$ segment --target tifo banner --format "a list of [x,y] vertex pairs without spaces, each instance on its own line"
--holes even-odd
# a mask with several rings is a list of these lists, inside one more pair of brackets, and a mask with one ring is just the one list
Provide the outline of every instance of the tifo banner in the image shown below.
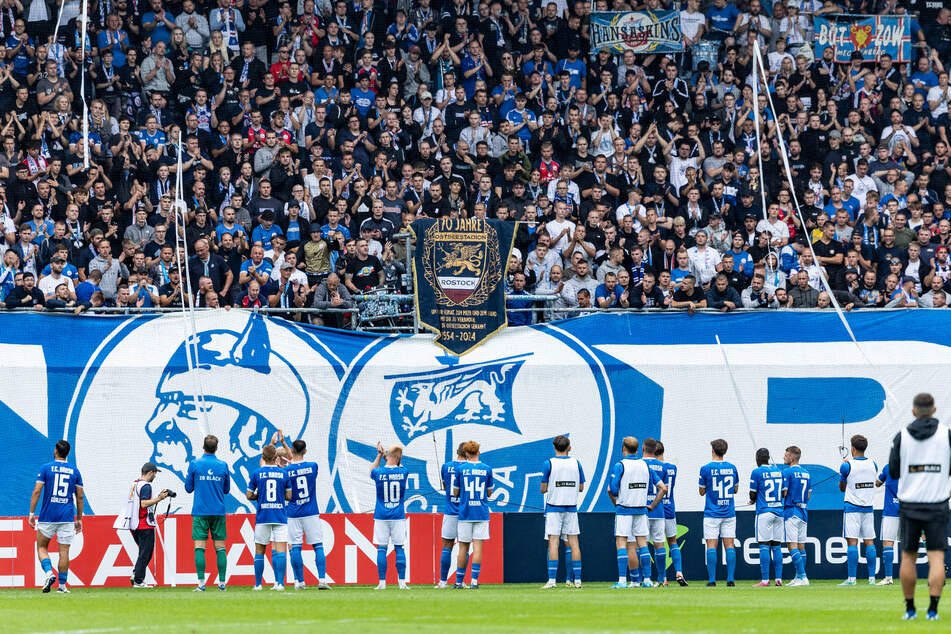
[[[105,586],[128,587],[138,549],[129,531],[112,529],[113,516],[100,515],[84,518],[82,532],[77,534],[70,549],[69,585],[74,587]],[[330,582],[336,584],[377,584],[376,548],[373,544],[373,520],[370,514],[331,514],[322,516],[323,543]],[[191,586],[196,584],[190,516],[159,515],[162,540],[156,540],[156,549],[146,577],[147,583],[165,586]],[[42,585],[45,575],[35,555],[35,531],[29,528],[26,517],[0,518],[0,587],[36,587]],[[407,556],[407,580],[411,583],[431,584],[439,581],[440,535],[442,517],[439,513],[408,515],[408,533],[405,548]],[[228,561],[226,582],[235,585],[253,585],[254,515],[228,515],[226,548]],[[487,583],[502,582],[503,523],[501,514],[493,514],[490,520],[490,539],[484,543],[484,557],[480,581]],[[316,586],[316,567],[313,548],[303,549],[306,583]],[[395,555],[391,546],[388,555],[388,581],[396,583]],[[216,565],[210,554],[207,584],[218,584]],[[267,583],[274,583],[274,572],[267,557],[264,578]],[[54,567],[58,560],[54,539],[50,554]]]
[[[319,464],[318,495],[321,513],[363,513],[372,510],[376,494],[368,473],[379,443],[404,445],[403,463],[410,469],[407,511],[436,514],[446,508],[438,471],[460,441],[475,439],[495,474],[494,512],[543,511],[540,476],[556,435],[567,434],[588,478],[580,511],[613,511],[605,486],[623,435],[660,438],[680,475],[674,497],[679,512],[703,510],[695,485],[698,471],[710,458],[709,441],[720,436],[730,443],[727,456],[747,479],[757,447],[767,447],[777,460],[789,444],[799,445],[816,486],[809,509],[840,509],[842,500],[834,475],[840,464],[839,444],[857,432],[870,438],[869,456],[883,465],[894,433],[910,420],[910,401],[920,390],[934,393],[940,413],[951,410],[951,332],[946,311],[859,311],[846,316],[861,345],[852,344],[834,312],[770,312],[735,314],[601,314],[530,327],[508,328],[463,358],[447,354],[432,344],[432,335],[371,335],[306,326],[239,310],[196,312],[195,369],[189,371],[183,339],[191,327],[181,315],[105,317],[0,313],[0,354],[4,368],[0,402],[5,442],[0,443],[0,516],[25,516],[39,466],[52,459],[53,445],[62,437],[74,445],[69,458],[84,477],[87,514],[112,515],[121,511],[129,485],[147,459],[161,467],[154,486],[178,490],[171,513],[189,514],[192,498],[182,490],[188,463],[199,455],[205,433],[222,438],[217,455],[228,464],[233,483],[228,512],[252,512],[244,493],[263,446],[279,427],[290,440],[305,439],[309,457]],[[193,395],[204,393],[202,407]]]
[[852,53],[856,51],[861,52],[864,62],[877,61],[882,54],[890,54],[895,62],[911,62],[911,22],[907,16],[892,16],[834,15],[834,16],[814,18],[815,57],[820,59],[824,49],[830,47],[835,51],[834,61],[840,63],[849,63]]
[[451,354],[460,355],[467,353],[506,326],[505,299],[505,280],[508,261],[518,223],[474,218],[417,219],[410,227],[418,242],[414,255],[414,284],[417,315],[420,323],[437,334],[435,342]]
[[[531,538],[544,532],[544,515],[537,513],[505,514],[504,529],[504,582],[542,582],[547,578],[545,544],[539,539]],[[843,579],[846,575],[847,542],[842,536],[842,510],[809,512],[806,545],[808,576],[812,579]],[[580,545],[583,561],[583,576],[585,581],[609,581],[618,579],[613,536],[614,513],[589,513],[580,515]],[[707,578],[701,512],[677,513],[677,540],[681,549],[684,574],[688,580],[699,581]],[[737,555],[736,579],[756,579],[760,576],[758,545],[754,531],[755,514],[750,511],[737,511],[736,541]],[[927,555],[922,546],[917,559],[920,576],[927,577]],[[724,549],[719,547],[718,579],[723,580],[726,574]],[[783,544],[785,569],[788,580],[793,569],[788,550]],[[879,579],[885,575],[881,544],[878,540]],[[864,574],[866,564],[864,549],[860,549],[860,574]],[[900,547],[894,551],[894,570],[897,577]],[[667,564],[668,579],[673,580],[673,565],[668,557]],[[879,534],[880,518],[876,511],[874,524]],[[564,566],[562,558],[558,579],[564,578]],[[744,484],[737,499],[745,498]],[[694,490],[694,481],[686,485]]]
[[682,52],[684,47],[680,24],[679,11],[663,11],[597,12],[592,13],[590,22],[592,50],[608,49],[615,53],[622,53],[629,50],[637,54],[670,53]]

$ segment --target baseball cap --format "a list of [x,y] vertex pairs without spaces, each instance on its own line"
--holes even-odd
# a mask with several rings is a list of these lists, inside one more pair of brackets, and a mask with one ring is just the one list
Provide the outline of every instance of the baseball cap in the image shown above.
[[902,284],[911,283],[916,283],[916,281],[914,277],[906,275],[907,276],[903,276],[902,280]]
[[421,96],[421,100],[431,99],[433,98],[432,94],[428,91],[424,91]]
[[157,473],[161,471],[153,462],[150,461],[145,463],[142,467],[141,472],[144,475],[153,472]]
[[294,269],[294,266],[288,262],[284,262],[281,266],[281,270],[290,270]]

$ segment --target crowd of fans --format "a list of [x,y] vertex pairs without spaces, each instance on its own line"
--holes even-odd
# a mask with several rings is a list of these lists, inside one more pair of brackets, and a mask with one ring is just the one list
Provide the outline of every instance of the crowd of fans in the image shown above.
[[[606,308],[720,309],[829,306],[823,275],[842,307],[945,307],[951,286],[951,143],[948,138],[951,52],[951,10],[932,0],[790,0],[767,6],[756,0],[597,0],[596,11],[678,10],[686,51],[671,55],[592,50],[589,30],[591,3],[538,0],[214,0],[90,0],[84,27],[82,1],[0,0],[0,301],[7,307],[180,306],[186,280],[198,306],[270,307],[332,309],[314,320],[340,326],[356,295],[375,289],[407,291],[406,242],[394,237],[418,217],[462,216],[520,220],[506,284],[511,295],[555,295],[542,312],[511,311],[512,324]],[[913,59],[833,63],[831,47],[813,56],[813,16],[847,13],[909,16]],[[760,42],[767,74],[753,103],[753,41]],[[184,225],[176,225],[173,202],[180,193],[186,208]],[[778,135],[785,140],[793,178],[783,170]],[[176,163],[182,153],[183,188],[176,192]],[[510,309],[532,307],[533,301],[514,298]],[[84,127],[82,93],[89,109]]]

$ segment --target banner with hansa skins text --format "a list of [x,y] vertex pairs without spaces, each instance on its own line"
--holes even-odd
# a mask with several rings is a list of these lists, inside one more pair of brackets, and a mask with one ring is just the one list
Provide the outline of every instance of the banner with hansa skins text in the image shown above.
[[608,49],[617,55],[629,50],[636,54],[677,53],[685,51],[678,11],[630,11],[628,12],[595,12],[591,14],[590,29],[592,50]]
[[452,354],[463,355],[484,342],[507,325],[505,306],[505,280],[508,261],[518,223],[476,218],[417,219],[410,227],[416,238],[414,257],[414,285],[418,320],[423,326],[437,334],[435,343]]

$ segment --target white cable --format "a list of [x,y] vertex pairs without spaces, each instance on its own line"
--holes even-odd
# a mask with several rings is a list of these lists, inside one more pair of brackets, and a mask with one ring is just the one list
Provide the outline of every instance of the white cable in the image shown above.
[[738,404],[749,436],[756,448],[760,448],[757,442],[751,426],[749,417],[745,408],[742,396],[739,390],[738,385],[724,347],[721,343],[719,336],[715,335],[717,346],[720,352],[729,375],[735,395]]
[[85,170],[89,170],[89,129],[88,125],[89,115],[85,92],[86,80],[86,70],[85,66],[86,54],[86,48],[88,32],[88,2],[82,0],[82,9],[81,25],[82,31],[80,43],[81,52],[80,69],[80,94],[82,105],[82,111],[83,165]]

